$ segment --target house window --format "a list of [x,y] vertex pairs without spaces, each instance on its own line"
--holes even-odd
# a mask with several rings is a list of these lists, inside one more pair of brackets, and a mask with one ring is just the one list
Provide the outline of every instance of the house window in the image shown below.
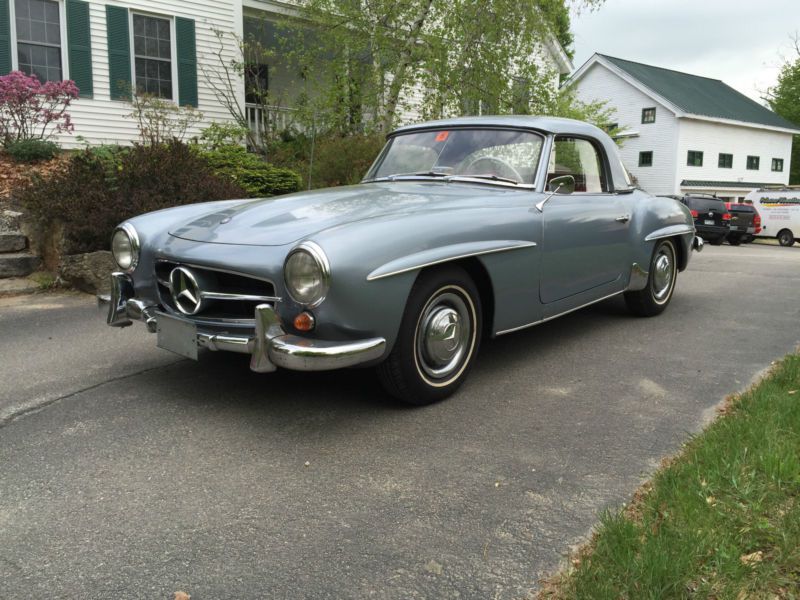
[[649,108],[644,108],[642,111],[642,118],[641,120],[642,124],[654,123],[656,119],[656,107],[651,107]]
[[732,168],[733,158],[733,154],[719,153],[718,166],[720,168]]
[[644,151],[639,153],[639,167],[651,167],[653,164],[653,151]]
[[35,75],[41,82],[62,80],[61,29],[59,3],[55,0],[15,0],[14,7],[19,70],[29,75]]
[[748,156],[747,159],[746,168],[749,170],[759,170],[760,166],[760,157],[756,156]]
[[171,20],[163,18],[134,14],[132,18],[133,22],[134,60],[136,87],[138,93],[145,93],[167,99],[173,99],[172,74]]
[[779,158],[774,158],[772,159],[772,163],[771,170],[774,172],[782,172],[783,170],[784,160]]
[[703,151],[693,151],[689,150],[687,157],[687,165],[690,166],[703,167]]

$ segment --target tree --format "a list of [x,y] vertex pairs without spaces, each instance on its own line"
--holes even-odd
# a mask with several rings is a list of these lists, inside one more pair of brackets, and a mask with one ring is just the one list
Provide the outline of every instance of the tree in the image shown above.
[[[793,40],[794,58],[785,61],[778,78],[777,86],[769,89],[765,98],[772,110],[790,122],[800,126],[800,34],[795,34]],[[793,140],[789,184],[800,184],[800,135],[794,135]]]
[[[374,126],[385,131],[394,127],[414,90],[423,90],[424,118],[476,113],[545,112],[547,107],[562,107],[556,84],[558,76],[535,59],[554,38],[570,47],[572,37],[569,31],[569,6],[595,8],[604,0],[491,0],[300,0],[299,17],[287,18],[281,23],[282,57],[300,66],[295,72],[309,72],[324,63],[313,76],[316,93],[304,96],[301,108],[314,117],[315,124],[346,134]],[[313,29],[313,44],[297,44],[292,41]]]

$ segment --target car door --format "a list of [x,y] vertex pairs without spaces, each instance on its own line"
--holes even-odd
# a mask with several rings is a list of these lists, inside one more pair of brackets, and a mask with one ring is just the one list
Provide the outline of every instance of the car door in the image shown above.
[[571,175],[575,180],[575,191],[570,194],[555,194],[542,206],[543,232],[541,260],[540,299],[543,304],[549,304],[582,294],[577,300],[584,302],[607,294],[621,287],[626,269],[630,270],[630,246],[628,229],[632,211],[631,194],[610,194],[607,164],[600,145],[588,139],[569,137],[555,137],[548,172],[548,181],[556,176]]

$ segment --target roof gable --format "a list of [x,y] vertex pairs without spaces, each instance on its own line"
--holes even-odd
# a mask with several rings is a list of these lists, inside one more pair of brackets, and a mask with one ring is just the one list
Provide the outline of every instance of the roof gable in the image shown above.
[[684,112],[693,115],[751,123],[800,131],[800,127],[788,121],[719,80],[689,74],[608,56],[599,54],[597,56],[607,61]]

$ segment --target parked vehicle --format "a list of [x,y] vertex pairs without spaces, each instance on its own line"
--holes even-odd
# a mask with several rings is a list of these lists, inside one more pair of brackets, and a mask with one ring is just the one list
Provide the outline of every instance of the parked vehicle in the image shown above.
[[566,119],[521,116],[464,118],[427,123],[396,129],[361,184],[267,199],[225,201],[184,206],[135,217],[121,224],[112,237],[112,252],[120,269],[113,276],[107,323],[121,328],[136,320],[144,322],[161,347],[196,360],[199,348],[249,353],[251,369],[260,373],[282,368],[311,371],[357,366],[375,366],[387,391],[408,403],[424,404],[446,397],[461,385],[475,361],[481,340],[531,327],[621,293],[633,314],[652,317],[664,311],[674,294],[677,273],[687,267],[692,249],[701,249],[688,208],[673,200],[653,197],[630,186],[613,140],[593,125]]
[[800,241],[800,187],[795,186],[778,189],[762,189],[751,192],[744,198],[752,203],[761,216],[762,224],[762,230],[755,237],[765,237],[776,238],[781,246],[792,246],[796,241]]
[[727,241],[732,245],[738,245],[751,242],[755,234],[761,232],[761,219],[759,214],[751,204],[726,202],[725,205],[731,216],[730,221],[730,231],[727,237]]
[[694,219],[694,223],[697,234],[712,245],[721,245],[729,234],[730,228],[731,215],[726,208],[725,202],[715,196],[699,194],[684,195],[680,201],[690,209],[691,215]]

